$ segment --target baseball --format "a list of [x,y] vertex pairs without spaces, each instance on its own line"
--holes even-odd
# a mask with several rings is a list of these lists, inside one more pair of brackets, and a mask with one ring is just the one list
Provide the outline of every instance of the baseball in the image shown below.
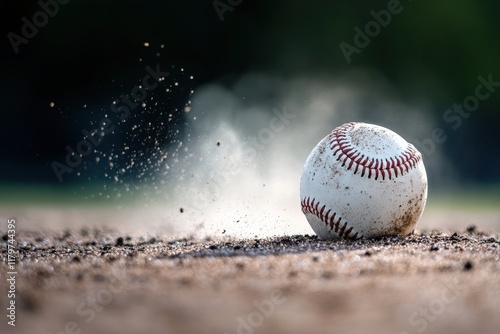
[[315,233],[322,239],[348,239],[371,238],[393,235],[407,235],[412,233],[423,212],[427,197],[427,177],[421,154],[415,147],[393,131],[383,127],[365,123],[351,122],[339,126],[317,144],[308,157],[303,168],[300,184],[300,193],[302,210]]

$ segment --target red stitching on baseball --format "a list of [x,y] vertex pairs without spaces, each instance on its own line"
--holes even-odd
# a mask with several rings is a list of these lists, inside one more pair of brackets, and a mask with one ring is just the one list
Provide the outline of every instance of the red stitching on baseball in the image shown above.
[[329,135],[330,139],[330,147],[333,152],[333,155],[337,157],[337,161],[342,161],[343,168],[347,163],[347,169],[351,170],[354,165],[354,175],[360,170],[362,178],[367,174],[368,178],[374,176],[376,181],[381,176],[384,181],[387,175],[389,179],[403,175],[415,167],[420,162],[421,158],[420,154],[413,145],[409,144],[405,151],[397,156],[383,159],[377,159],[366,156],[354,148],[348,141],[346,133],[350,129],[356,125],[356,122],[349,122],[337,128]]
[[340,217],[335,221],[336,215],[335,211],[330,217],[331,212],[331,208],[325,213],[326,204],[320,207],[320,203],[315,201],[314,197],[311,201],[310,196],[301,200],[302,212],[305,214],[310,213],[316,216],[323,222],[341,238],[348,240],[353,240],[361,238],[363,236],[358,236],[358,232],[351,235],[353,227],[348,227],[347,223],[345,223],[341,226],[340,224],[343,217]]

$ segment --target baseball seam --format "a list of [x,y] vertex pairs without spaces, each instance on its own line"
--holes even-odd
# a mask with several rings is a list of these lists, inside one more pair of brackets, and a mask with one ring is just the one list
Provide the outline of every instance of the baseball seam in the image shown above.
[[342,226],[341,223],[342,217],[335,212],[329,209],[325,212],[326,208],[326,205],[320,206],[320,202],[313,198],[312,200],[308,197],[301,200],[302,212],[305,214],[310,213],[314,215],[322,221],[342,239],[351,240],[359,239],[363,236],[361,235],[358,236],[358,231],[353,234],[353,227],[349,227],[346,221]]
[[347,166],[347,170],[351,170],[354,166],[354,174],[360,171],[363,178],[366,174],[370,179],[373,175],[377,181],[380,176],[384,181],[387,175],[389,179],[403,175],[415,167],[420,162],[421,158],[420,154],[413,145],[409,144],[407,148],[399,155],[393,157],[382,159],[377,159],[366,156],[352,146],[347,137],[347,131],[356,125],[356,122],[351,122],[343,125],[334,130],[330,136],[330,148],[333,152],[333,155],[337,157],[337,161],[342,161],[342,167]]

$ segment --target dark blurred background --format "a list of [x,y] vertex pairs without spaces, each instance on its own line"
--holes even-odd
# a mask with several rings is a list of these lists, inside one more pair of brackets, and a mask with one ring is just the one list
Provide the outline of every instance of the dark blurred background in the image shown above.
[[[39,1],[3,1],[0,24],[2,31],[0,91],[2,98],[0,160],[0,183],[38,183],[60,185],[51,165],[52,161],[64,161],[67,145],[75,146],[82,138],[81,130],[89,129],[110,112],[109,104],[123,93],[129,94],[133,86],[140,84],[148,66],[170,72],[159,88],[150,93],[159,106],[142,110],[137,120],[146,124],[171,115],[177,121],[129,136],[134,121],[121,126],[114,135],[107,137],[100,148],[104,152],[127,139],[142,159],[147,159],[151,147],[172,144],[172,138],[183,132],[184,108],[192,90],[214,80],[230,85],[241,73],[259,71],[286,78],[304,75],[335,77],[354,70],[380,72],[397,88],[400,99],[409,103],[428,103],[436,125],[447,129],[448,140],[438,146],[445,156],[457,165],[460,180],[467,184],[487,185],[500,182],[498,136],[500,90],[493,92],[454,132],[442,119],[444,111],[474,93],[480,75],[487,78],[490,73],[494,81],[500,81],[499,4],[494,1],[437,1],[427,0],[401,1],[401,10],[359,54],[353,53],[349,65],[339,47],[341,41],[354,45],[355,26],[362,28],[374,18],[369,11],[387,9],[389,1],[298,1],[228,0],[136,1],[132,0],[82,1],[75,0],[59,5],[58,12],[39,28],[35,36],[20,44],[16,53],[8,36],[11,32],[22,37],[23,16],[33,23],[33,16],[42,9]],[[65,176],[65,184],[104,177],[104,170],[83,179],[72,173]],[[167,93],[168,87],[179,87]],[[53,5],[54,1],[41,1]]]

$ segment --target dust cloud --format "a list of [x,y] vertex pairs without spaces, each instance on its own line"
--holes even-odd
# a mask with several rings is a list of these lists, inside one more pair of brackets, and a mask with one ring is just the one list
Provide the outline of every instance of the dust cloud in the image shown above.
[[[169,155],[170,162],[167,203],[162,207],[162,216],[174,231],[199,235],[230,235],[244,238],[313,233],[300,209],[299,182],[303,163],[316,144],[334,128],[348,121],[359,121],[377,124],[392,129],[410,142],[414,139],[423,139],[433,125],[424,107],[407,105],[400,101],[394,88],[379,75],[372,73],[357,73],[333,80],[298,78],[289,80],[279,79],[256,73],[243,76],[236,84],[229,87],[214,83],[198,88],[191,98],[191,108],[187,114],[188,132],[180,147],[176,147]],[[442,156],[436,151],[432,156],[423,158],[429,175],[439,174],[443,176],[446,165]]]

